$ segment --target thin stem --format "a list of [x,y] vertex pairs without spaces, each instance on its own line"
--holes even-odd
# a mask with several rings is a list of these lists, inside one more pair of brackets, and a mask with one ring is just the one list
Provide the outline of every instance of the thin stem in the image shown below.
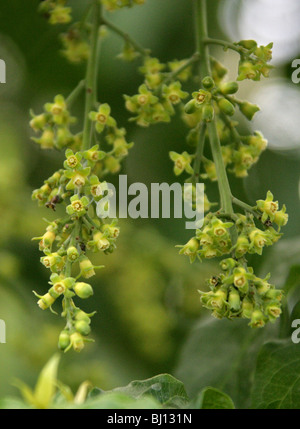
[[205,141],[206,125],[207,124],[203,123],[202,122],[200,130],[198,132],[198,141],[197,148],[195,154],[195,158],[193,167],[194,173],[192,179],[193,183],[195,184],[200,181],[199,180],[200,171],[202,156],[203,158],[203,153]]
[[85,80],[81,80],[71,93],[69,95],[66,99],[66,103],[69,108],[70,108],[75,101],[77,99],[81,92],[84,88],[85,84]]
[[178,68],[172,72],[170,72],[167,76],[164,81],[164,83],[166,83],[172,80],[177,77],[180,73],[193,64],[199,61],[200,59],[198,52],[196,52],[188,59],[187,59],[185,63],[184,63]]
[[93,0],[93,7],[92,11],[93,17],[91,37],[91,49],[90,56],[88,61],[86,77],[85,83],[86,83],[85,113],[83,135],[83,144],[82,146],[83,150],[88,150],[90,146],[92,123],[89,118],[89,114],[94,104],[97,94],[97,87],[96,82],[97,70],[98,48],[99,36],[100,14],[100,4],[97,0]]
[[240,135],[230,120],[225,114],[221,113],[222,120],[223,120],[225,124],[229,129],[231,133],[232,137],[234,141],[237,145],[238,146],[240,145],[241,141]]
[[248,204],[241,201],[235,197],[232,196],[232,202],[236,205],[240,207],[246,211],[252,214],[257,218],[259,218],[259,214],[249,205]]
[[149,54],[149,50],[145,49],[137,42],[127,33],[125,32],[120,28],[116,25],[106,19],[105,17],[101,16],[101,23],[105,25],[115,33],[118,35],[131,45],[138,52],[143,56],[148,56]]
[[[231,198],[231,192],[227,175],[222,155],[221,147],[217,130],[216,121],[214,118],[212,121],[207,124],[213,158],[216,168],[222,210],[229,214],[234,214]],[[211,76],[209,53],[208,45],[203,42],[207,39],[207,23],[206,0],[195,0],[196,14],[196,38],[197,50],[199,53],[201,58],[200,67],[200,77]]]
[[206,37],[206,38],[203,39],[203,43],[206,45],[210,44],[219,45],[226,49],[229,49],[234,51],[240,54],[244,54],[247,55],[248,53],[249,52],[240,46],[238,46],[224,40],[219,39],[215,39]]

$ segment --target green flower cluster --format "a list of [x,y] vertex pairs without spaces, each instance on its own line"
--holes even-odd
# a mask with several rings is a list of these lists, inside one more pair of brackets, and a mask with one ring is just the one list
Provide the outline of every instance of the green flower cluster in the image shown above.
[[[285,206],[279,211],[278,203],[273,201],[273,196],[269,190],[266,200],[258,200],[256,206],[251,208],[253,215],[249,211],[246,215],[240,214],[235,214],[231,216],[222,215],[218,212],[214,214],[210,213],[206,216],[202,227],[196,231],[196,235],[183,245],[179,253],[188,256],[192,263],[196,259],[220,257],[227,255],[233,256],[222,261],[221,266],[226,273],[219,276],[218,280],[214,278],[209,281],[212,291],[208,293],[202,293],[201,300],[205,307],[213,310],[213,315],[219,318],[224,317],[244,317],[251,318],[250,327],[263,326],[269,320],[275,320],[274,314],[280,315],[280,299],[278,303],[277,297],[282,295],[280,291],[275,291],[274,286],[270,285],[264,280],[254,276],[252,269],[247,267],[246,254],[257,254],[261,255],[265,246],[269,246],[277,242],[281,238],[280,228],[286,224],[288,220]],[[264,230],[257,227],[254,218],[263,223]],[[233,242],[232,233],[233,227],[237,235]],[[236,307],[232,307],[232,302],[237,302]],[[227,218],[231,221],[224,221],[220,218]],[[276,295],[275,302],[272,297]],[[277,225],[277,231],[273,226]]]
[[[229,172],[240,178],[248,175],[248,171],[258,160],[260,155],[267,148],[267,141],[260,132],[256,131],[253,135],[241,136],[235,127],[239,124],[231,120],[231,116],[233,116],[237,106],[240,111],[248,120],[252,119],[255,113],[259,110],[258,106],[246,101],[242,101],[231,95],[238,91],[238,84],[234,81],[224,82],[220,79],[218,85],[211,77],[207,77],[202,80],[202,84],[204,88],[192,93],[192,99],[184,106],[184,119],[192,129],[188,135],[187,139],[188,143],[194,146],[197,144],[197,130],[201,121],[207,123],[212,121],[216,116],[217,122],[219,139],[222,145],[222,151],[223,161]],[[217,177],[214,162],[202,156],[204,171],[201,177],[215,181]]]
[[59,24],[66,24],[70,22],[72,18],[71,17],[71,8],[66,6],[68,0],[43,0],[39,6],[39,12],[47,18],[50,24],[54,25]]
[[135,5],[141,5],[145,3],[145,0],[101,0],[101,2],[105,8],[109,11],[114,11],[120,9],[124,7],[131,7]]
[[30,126],[35,132],[40,134],[39,138],[33,137],[32,140],[39,144],[42,149],[61,149],[67,146],[71,146],[80,147],[81,134],[73,135],[69,127],[77,120],[70,115],[66,101],[62,95],[57,95],[54,99],[54,103],[46,103],[44,106],[44,112],[38,115],[36,115],[31,111],[32,118],[30,122]]
[[[81,276],[85,279],[94,276],[96,268],[102,268],[94,266],[86,254],[88,251],[109,254],[115,249],[119,230],[116,219],[112,221],[105,218],[99,218],[96,214],[96,207],[108,194],[108,187],[103,178],[107,173],[115,173],[119,171],[121,161],[128,155],[128,151],[133,143],[128,143],[125,138],[126,133],[125,129],[117,127],[116,121],[111,115],[109,104],[100,104],[98,111],[90,111],[89,118],[95,131],[95,145],[87,150],[80,150],[81,138],[75,144],[73,138],[63,144],[57,144],[56,136],[60,127],[68,127],[72,120],[63,96],[56,96],[53,103],[47,103],[44,107],[45,112],[32,118],[31,125],[33,129],[42,133],[40,139],[33,139],[43,148],[61,148],[67,146],[63,167],[57,171],[45,181],[42,187],[33,191],[32,198],[42,205],[55,210],[58,204],[65,206],[65,215],[49,223],[45,233],[38,238],[40,249],[44,254],[40,262],[53,273],[50,278],[51,287],[45,295],[37,295],[39,299],[38,304],[42,310],[49,308],[52,310],[52,306],[58,298],[62,297],[62,315],[68,321],[59,338],[59,347],[63,350],[69,350],[72,346],[77,352],[83,348],[84,342],[89,341],[87,337],[90,331],[90,316],[83,313],[74,303],[75,298],[87,299],[94,293],[91,285],[79,280]],[[46,145],[44,139],[45,132],[53,132]],[[106,147],[106,151],[99,149],[100,145]]]
[[215,276],[206,281],[211,291],[207,292],[199,291],[201,296],[201,302],[203,306],[211,310],[213,316],[220,319],[224,317],[229,319],[240,318],[250,319],[249,326],[254,327],[263,327],[267,321],[275,322],[281,313],[281,307],[282,291],[276,290],[274,286],[268,282],[270,275],[263,279],[258,278],[254,273],[252,268],[245,265],[232,258],[222,260],[220,265],[223,271],[219,276]]
[[272,59],[272,51],[273,43],[269,43],[268,45],[264,46],[258,46],[256,41],[252,40],[243,40],[234,44],[238,47],[242,48],[240,52],[239,73],[237,80],[250,79],[256,81],[260,80],[261,76],[268,77],[270,71],[273,67],[267,63]]
[[182,67],[181,62],[175,61],[168,64],[169,72],[163,72],[167,66],[159,62],[157,58],[146,56],[142,65],[139,69],[144,76],[144,83],[138,89],[138,94],[131,96],[125,95],[125,105],[128,110],[135,115],[131,120],[136,121],[138,125],[146,127],[152,124],[160,122],[169,122],[171,117],[175,114],[175,106],[181,104],[182,100],[188,97],[188,93],[182,90],[180,79],[184,81],[188,75],[188,70],[178,74],[178,80],[173,80],[169,82],[170,75],[178,70]]
[[60,38],[63,46],[62,53],[67,60],[72,63],[79,63],[85,61],[89,58],[90,52],[90,48],[89,44],[86,40],[86,35],[81,26],[75,24],[69,28],[67,32],[60,35]]

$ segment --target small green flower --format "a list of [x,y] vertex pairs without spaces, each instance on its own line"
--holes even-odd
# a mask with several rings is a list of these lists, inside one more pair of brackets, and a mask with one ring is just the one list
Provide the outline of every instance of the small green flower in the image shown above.
[[266,318],[260,309],[255,309],[252,314],[251,316],[251,320],[249,324],[249,326],[256,328],[258,327],[260,328],[264,326],[266,321]]
[[150,57],[146,57],[144,61],[143,67],[142,65],[139,69],[139,70],[141,73],[146,75],[149,74],[156,74],[161,72],[165,67],[165,65],[161,63],[160,62],[157,58]]
[[80,217],[87,213],[87,207],[89,204],[89,199],[85,196],[83,196],[80,200],[77,195],[74,195],[70,198],[71,204],[67,206],[66,210],[69,215],[75,215],[78,217]]
[[42,149],[52,149],[54,148],[54,144],[55,136],[54,132],[51,127],[46,127],[43,131],[43,132],[40,138],[38,138],[32,137],[32,140],[38,144],[39,144]]
[[172,151],[170,152],[169,153],[170,158],[174,163],[174,174],[177,176],[181,174],[185,171],[189,174],[193,174],[193,168],[191,167],[192,157],[191,155],[186,152],[184,152],[181,154]]
[[169,86],[165,85],[163,85],[162,90],[163,95],[168,101],[169,102],[174,105],[178,104],[181,100],[186,98],[189,94],[186,92],[181,90],[181,83],[178,81],[174,82],[172,82]]
[[199,241],[195,238],[191,238],[186,244],[182,246],[178,246],[176,247],[181,247],[181,249],[179,252],[179,254],[183,254],[189,257],[191,264],[195,260],[197,256],[197,252],[199,248]]
[[70,334],[70,342],[73,348],[76,352],[80,352],[84,347],[84,342],[83,338],[81,334],[77,332]]
[[102,104],[101,104],[97,112],[95,111],[90,112],[89,117],[94,123],[95,121],[95,127],[97,132],[100,133],[104,130],[106,126],[109,127],[115,127],[116,123],[115,119],[110,116],[111,110],[110,106],[106,103]]
[[87,179],[90,174],[91,170],[90,166],[85,168],[80,167],[78,168],[74,170],[66,170],[64,174],[66,178],[70,179],[66,186],[67,191],[68,190],[72,190],[76,188],[79,189],[83,187],[87,182]]
[[278,225],[279,229],[287,224],[288,220],[288,215],[286,212],[286,207],[284,204],[282,207],[282,210],[276,212],[274,217],[273,222]]
[[139,52],[137,52],[131,43],[127,41],[125,41],[122,52],[117,56],[119,58],[126,61],[130,62],[140,56]]
[[74,262],[78,260],[79,256],[79,253],[76,247],[74,246],[69,246],[67,250],[67,258],[70,262]]
[[93,235],[93,240],[89,241],[88,244],[89,248],[90,248],[94,251],[104,251],[110,248],[110,241],[106,238],[103,232],[99,231]]
[[84,256],[80,258],[80,263],[79,263],[81,275],[85,278],[89,278],[95,275],[94,267],[90,259],[85,256]]
[[[175,72],[186,63],[187,60],[184,59],[179,61],[178,60],[174,60],[174,61],[168,63],[168,66],[171,71],[171,72]],[[183,70],[177,75],[178,79],[184,82],[188,80],[191,76],[191,67],[187,67]]]
[[107,154],[103,151],[100,151],[99,149],[99,145],[95,145],[88,150],[84,152],[83,151],[83,156],[85,159],[89,161],[90,165],[92,166],[97,162],[103,159],[106,155]]
[[60,24],[66,24],[70,22],[72,18],[71,17],[71,13],[72,9],[69,7],[65,7],[57,5],[50,12],[49,23],[53,25]]
[[201,106],[205,103],[209,103],[211,99],[211,93],[208,91],[201,89],[200,90],[192,93],[192,95],[195,101],[195,106],[198,108],[203,107]]
[[239,65],[239,74],[237,78],[238,82],[239,81],[246,79],[250,79],[256,81],[256,80],[260,80],[260,73],[258,69],[257,65],[256,65],[249,61],[241,61]]
[[81,152],[77,152],[75,155],[74,153],[71,149],[67,149],[65,153],[66,159],[64,162],[64,167],[67,169],[74,169],[82,165],[80,163],[82,156]]
[[278,202],[273,201],[273,194],[269,191],[268,190],[266,200],[260,200],[256,201],[257,207],[257,209],[263,213],[261,221],[264,222],[269,218],[272,222],[274,219],[279,207]]

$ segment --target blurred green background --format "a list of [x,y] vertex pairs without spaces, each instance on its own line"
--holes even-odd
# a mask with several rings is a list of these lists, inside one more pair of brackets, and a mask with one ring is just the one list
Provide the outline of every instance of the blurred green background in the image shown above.
[[[39,262],[40,254],[32,236],[40,236],[45,226],[42,217],[55,218],[47,208],[40,209],[31,200],[31,191],[36,188],[61,165],[63,155],[56,152],[41,151],[30,139],[31,133],[28,124],[30,107],[38,114],[45,102],[51,101],[57,93],[68,95],[84,74],[84,66],[69,65],[60,53],[59,32],[64,28],[51,26],[36,12],[39,1],[35,0],[0,0],[0,57],[7,62],[7,84],[0,84],[0,319],[6,320],[7,344],[0,344],[0,396],[17,393],[11,383],[15,377],[32,384],[43,365],[56,350],[57,338],[63,323],[62,319],[38,308],[32,290],[43,293],[47,290],[48,272]],[[126,384],[133,379],[150,377],[160,372],[174,373],[190,331],[200,318],[209,316],[200,306],[197,290],[202,288],[206,277],[217,270],[217,263],[190,264],[173,246],[187,242],[191,232],[184,229],[184,220],[122,220],[118,249],[112,255],[96,260],[106,266],[93,280],[95,296],[85,304],[86,311],[98,310],[93,320],[93,334],[96,341],[79,355],[71,352],[61,358],[60,379],[75,389],[85,378],[104,389]],[[276,67],[268,81],[241,83],[240,95],[263,107],[251,126],[262,131],[271,144],[245,181],[230,178],[234,195],[253,204],[270,189],[281,204],[286,203],[290,218],[281,243],[264,252],[263,257],[253,257],[250,262],[263,276],[268,271],[273,272],[272,281],[280,287],[290,264],[300,260],[300,202],[299,197],[300,135],[299,130],[300,86],[291,82],[291,61],[300,56],[299,5],[297,1],[211,0],[209,4],[209,35],[219,38],[256,38],[259,43],[275,42],[273,63]],[[134,94],[143,80],[136,70],[139,63],[124,63],[116,58],[124,43],[114,35],[109,35],[102,43],[99,78],[99,97],[102,102],[108,102],[119,124],[128,128],[129,141],[136,142],[121,172],[128,174],[129,182],[174,182],[168,151],[186,151],[185,135],[187,131],[178,114],[171,124],[158,125],[148,129],[140,129],[128,122],[129,114],[124,110],[123,94]],[[117,23],[164,62],[189,57],[194,51],[193,0],[148,0],[144,6],[111,14],[110,19]],[[235,78],[237,70],[237,55],[216,48],[213,53],[230,68],[230,76]],[[81,16],[84,1],[73,0],[74,16]],[[206,189],[210,200],[217,201],[217,187],[208,184]],[[82,103],[77,103],[75,110],[77,117],[82,111]],[[242,129],[245,133],[249,124],[242,122]],[[205,339],[207,345],[214,340],[213,336]]]

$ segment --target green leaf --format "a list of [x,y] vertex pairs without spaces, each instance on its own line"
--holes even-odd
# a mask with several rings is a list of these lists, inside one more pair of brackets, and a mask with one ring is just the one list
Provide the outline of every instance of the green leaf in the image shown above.
[[188,401],[188,399],[183,383],[172,376],[168,374],[162,374],[145,380],[139,381],[133,381],[125,387],[120,387],[112,390],[116,392],[121,392],[126,394],[132,397],[137,399],[147,395],[151,396],[155,399],[161,404],[170,403],[171,399],[180,398],[185,401]]
[[35,398],[36,404],[39,408],[48,408],[54,396],[56,389],[57,373],[60,356],[59,354],[56,354],[48,361],[42,370],[40,374],[36,385],[34,394]]
[[250,406],[250,393],[253,373],[255,368],[255,362],[256,356],[261,346],[265,340],[273,337],[274,325],[269,326],[262,329],[252,329],[247,325],[247,321],[241,320],[230,321],[226,320],[216,320],[210,317],[199,322],[192,331],[183,348],[175,376],[182,380],[190,397],[195,397],[200,391],[208,386],[214,387],[220,389],[231,396],[237,408],[246,408]]
[[84,403],[78,406],[70,405],[69,408],[99,409],[160,409],[161,405],[154,398],[148,397],[143,397],[136,399],[130,396],[120,392],[108,392],[94,397],[88,400]]
[[300,408],[300,349],[299,345],[291,343],[291,340],[278,341],[266,343],[262,348],[258,356],[254,382],[254,386],[252,394],[252,407],[256,409],[296,409]]
[[7,398],[0,399],[0,409],[30,409],[31,407],[21,400],[17,398],[11,397],[5,397]]
[[233,402],[231,398],[226,394],[219,390],[215,388],[208,387],[204,389],[198,396],[195,402],[196,407],[194,408],[201,409],[234,409],[235,407]]
[[133,381],[126,386],[116,388],[111,391],[105,392],[100,389],[96,388],[91,391],[88,398],[102,397],[112,393],[122,394],[129,398],[137,400],[149,397],[153,398],[158,403],[165,407],[182,408],[188,403],[188,398],[183,383],[172,376],[168,374],[163,374],[144,380]]
[[296,287],[300,285],[300,265],[294,265],[292,266],[291,266],[287,279],[285,283],[284,290],[286,294],[287,294],[293,291]]

